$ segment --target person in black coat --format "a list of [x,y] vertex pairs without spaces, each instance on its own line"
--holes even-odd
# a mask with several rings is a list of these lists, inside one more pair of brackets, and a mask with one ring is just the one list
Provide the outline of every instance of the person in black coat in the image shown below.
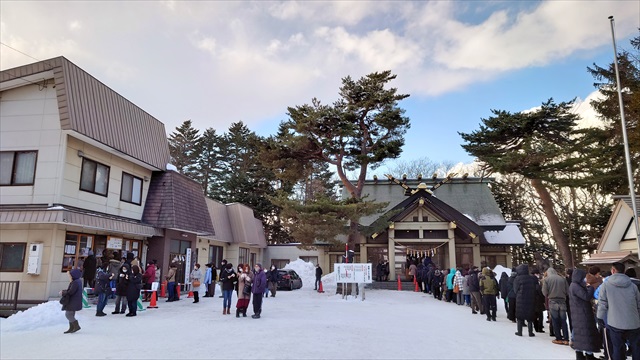
[[433,295],[435,299],[440,300],[442,299],[441,285],[443,280],[442,272],[438,269],[436,269],[432,278],[431,287]]
[[83,287],[89,287],[93,288],[95,285],[95,279],[97,267],[97,261],[95,257],[93,252],[89,249],[88,256],[84,261],[83,266]]
[[522,336],[522,329],[526,320],[529,336],[535,336],[533,329],[533,322],[535,318],[535,303],[534,305],[536,294],[536,279],[532,276],[529,273],[527,264],[521,264],[516,269],[517,276],[514,281],[514,291],[516,295],[516,300],[517,306],[516,310],[517,328],[515,335]]
[[[319,283],[321,282],[321,278],[323,274],[323,271],[319,264],[316,264],[315,275],[315,281],[314,290],[318,290]],[[276,280],[277,282],[277,279]]]
[[540,282],[540,273],[538,269],[534,269],[532,276],[534,277],[536,284],[536,289],[534,305],[535,311],[534,328],[535,332],[544,333],[544,322],[545,324],[544,311],[546,310],[545,301],[545,297],[542,291],[542,286]]
[[129,275],[130,269],[129,265],[125,261],[120,268],[117,277],[116,292],[115,309],[111,314],[125,314],[127,307],[127,303],[126,298],[129,279]]
[[508,280],[507,286],[508,290],[508,303],[509,305],[508,310],[508,314],[507,318],[512,322],[516,322],[516,306],[517,302],[516,293],[514,287],[514,283],[517,276],[517,272],[515,267],[514,267]]
[[137,308],[137,301],[140,297],[140,291],[142,288],[142,276],[140,272],[140,268],[136,265],[131,266],[131,274],[128,275],[126,292],[126,296],[129,308],[129,313],[125,316],[130,317],[136,316]]
[[81,277],[83,273],[78,269],[74,269],[69,272],[70,283],[67,289],[60,292],[61,297],[62,310],[65,311],[65,316],[69,323],[69,329],[63,333],[69,333],[73,333],[81,329],[75,317],[76,311],[82,310],[82,298],[83,290]]
[[499,287],[500,295],[503,299],[506,312],[509,313],[508,308],[509,310],[509,304],[507,299],[508,297],[509,289],[508,285],[509,279],[509,277],[506,272],[502,272],[499,282]]
[[574,269],[572,276],[572,282],[569,288],[569,295],[572,315],[572,319],[574,323],[573,338],[573,347],[576,352],[576,359],[595,359],[593,353],[600,352],[601,348],[602,340],[598,331],[591,303],[595,289],[585,284],[584,281],[586,277],[586,271],[581,269]]

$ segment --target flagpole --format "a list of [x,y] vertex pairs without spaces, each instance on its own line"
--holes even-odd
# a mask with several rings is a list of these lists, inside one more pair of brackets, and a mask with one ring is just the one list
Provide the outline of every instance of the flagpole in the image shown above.
[[627,171],[631,201],[635,226],[637,245],[638,243],[638,256],[640,256],[640,228],[635,194],[633,173],[631,165],[631,160],[629,148],[623,102],[618,65],[617,51],[614,27],[614,17],[612,16],[607,17],[610,21],[613,44],[614,56],[614,64],[616,76],[616,81],[619,103],[621,123],[625,153]]

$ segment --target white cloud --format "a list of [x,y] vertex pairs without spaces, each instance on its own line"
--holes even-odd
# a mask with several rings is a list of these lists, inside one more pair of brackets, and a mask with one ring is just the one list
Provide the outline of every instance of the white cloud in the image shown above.
[[[311,2],[304,1],[264,2],[188,2],[167,1],[159,3],[137,2],[61,3],[5,2],[0,17],[1,41],[39,59],[63,55],[166,123],[169,130],[188,117],[200,128],[213,126],[222,130],[230,123],[241,120],[250,125],[285,114],[286,107],[304,103],[316,96],[327,104],[335,97],[342,77],[349,75],[355,78],[373,71],[390,69],[399,76],[393,84],[403,93],[431,96],[458,90],[476,82],[488,81],[509,71],[556,62],[577,53],[610,46],[609,14],[616,15],[618,37],[632,35],[638,26],[638,4],[633,2],[592,1],[588,4],[571,1],[551,1],[514,8],[516,2],[371,2],[357,1]],[[28,57],[3,48],[0,52],[0,66],[4,69],[32,62]]]
[[71,21],[68,26],[69,28],[69,30],[73,31],[81,29],[82,27],[81,23],[79,21],[75,20],[76,21]]

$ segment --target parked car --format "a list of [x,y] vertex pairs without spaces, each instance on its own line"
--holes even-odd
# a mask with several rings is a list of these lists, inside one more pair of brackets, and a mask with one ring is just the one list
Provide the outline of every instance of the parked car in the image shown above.
[[298,274],[294,270],[288,269],[279,269],[278,272],[278,278],[277,285],[278,289],[285,289],[292,290],[301,288],[303,284],[302,280]]

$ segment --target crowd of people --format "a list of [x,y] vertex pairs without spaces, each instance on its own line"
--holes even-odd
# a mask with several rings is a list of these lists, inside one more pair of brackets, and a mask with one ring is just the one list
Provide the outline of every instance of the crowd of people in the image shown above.
[[[107,315],[104,311],[109,299],[114,299],[115,308],[112,315],[125,314],[127,318],[137,316],[138,301],[143,293],[142,302],[151,301],[153,282],[160,282],[161,272],[155,260],[149,262],[143,273],[138,259],[131,252],[122,258],[118,252],[113,252],[110,259],[98,259],[90,252],[81,269],[76,268],[69,271],[70,283],[67,289],[60,292],[62,308],[69,323],[69,329],[64,333],[74,333],[81,329],[74,313],[82,309],[83,287],[93,287],[93,294],[97,296],[96,316],[102,317]],[[214,297],[216,284],[219,280],[223,301],[223,315],[230,314],[231,302],[234,290],[237,294],[236,317],[246,317],[251,300],[253,305],[253,319],[259,319],[261,315],[263,297],[276,297],[278,274],[277,268],[273,265],[268,269],[263,269],[260,263],[254,265],[252,271],[249,264],[241,264],[234,270],[233,265],[224,260],[220,266],[220,277],[214,264],[206,264],[204,275],[197,262],[188,277],[195,304],[200,302],[199,294],[202,285],[206,293],[203,297]],[[167,302],[179,301],[179,290],[176,280],[178,264],[172,261],[164,278],[167,291]]]
[[[485,315],[487,321],[497,321],[497,299],[502,298],[508,319],[516,324],[515,336],[523,336],[523,328],[531,338],[538,333],[545,333],[544,324],[549,323],[549,334],[554,344],[570,346],[575,352],[576,359],[596,359],[594,354],[603,352],[599,359],[624,360],[630,354],[634,360],[640,360],[640,285],[634,283],[636,274],[632,268],[626,271],[622,263],[614,263],[609,271],[601,271],[598,266],[591,266],[588,270],[578,269],[568,269],[561,275],[552,266],[542,273],[536,268],[531,268],[525,263],[512,269],[510,276],[504,271],[498,280],[495,273],[488,266],[481,270],[476,266],[466,269],[459,268],[439,269],[428,257],[422,261],[409,264],[408,275],[418,283],[422,292],[432,294],[435,299],[469,307],[472,313]],[[547,320],[543,315],[547,311]]]

